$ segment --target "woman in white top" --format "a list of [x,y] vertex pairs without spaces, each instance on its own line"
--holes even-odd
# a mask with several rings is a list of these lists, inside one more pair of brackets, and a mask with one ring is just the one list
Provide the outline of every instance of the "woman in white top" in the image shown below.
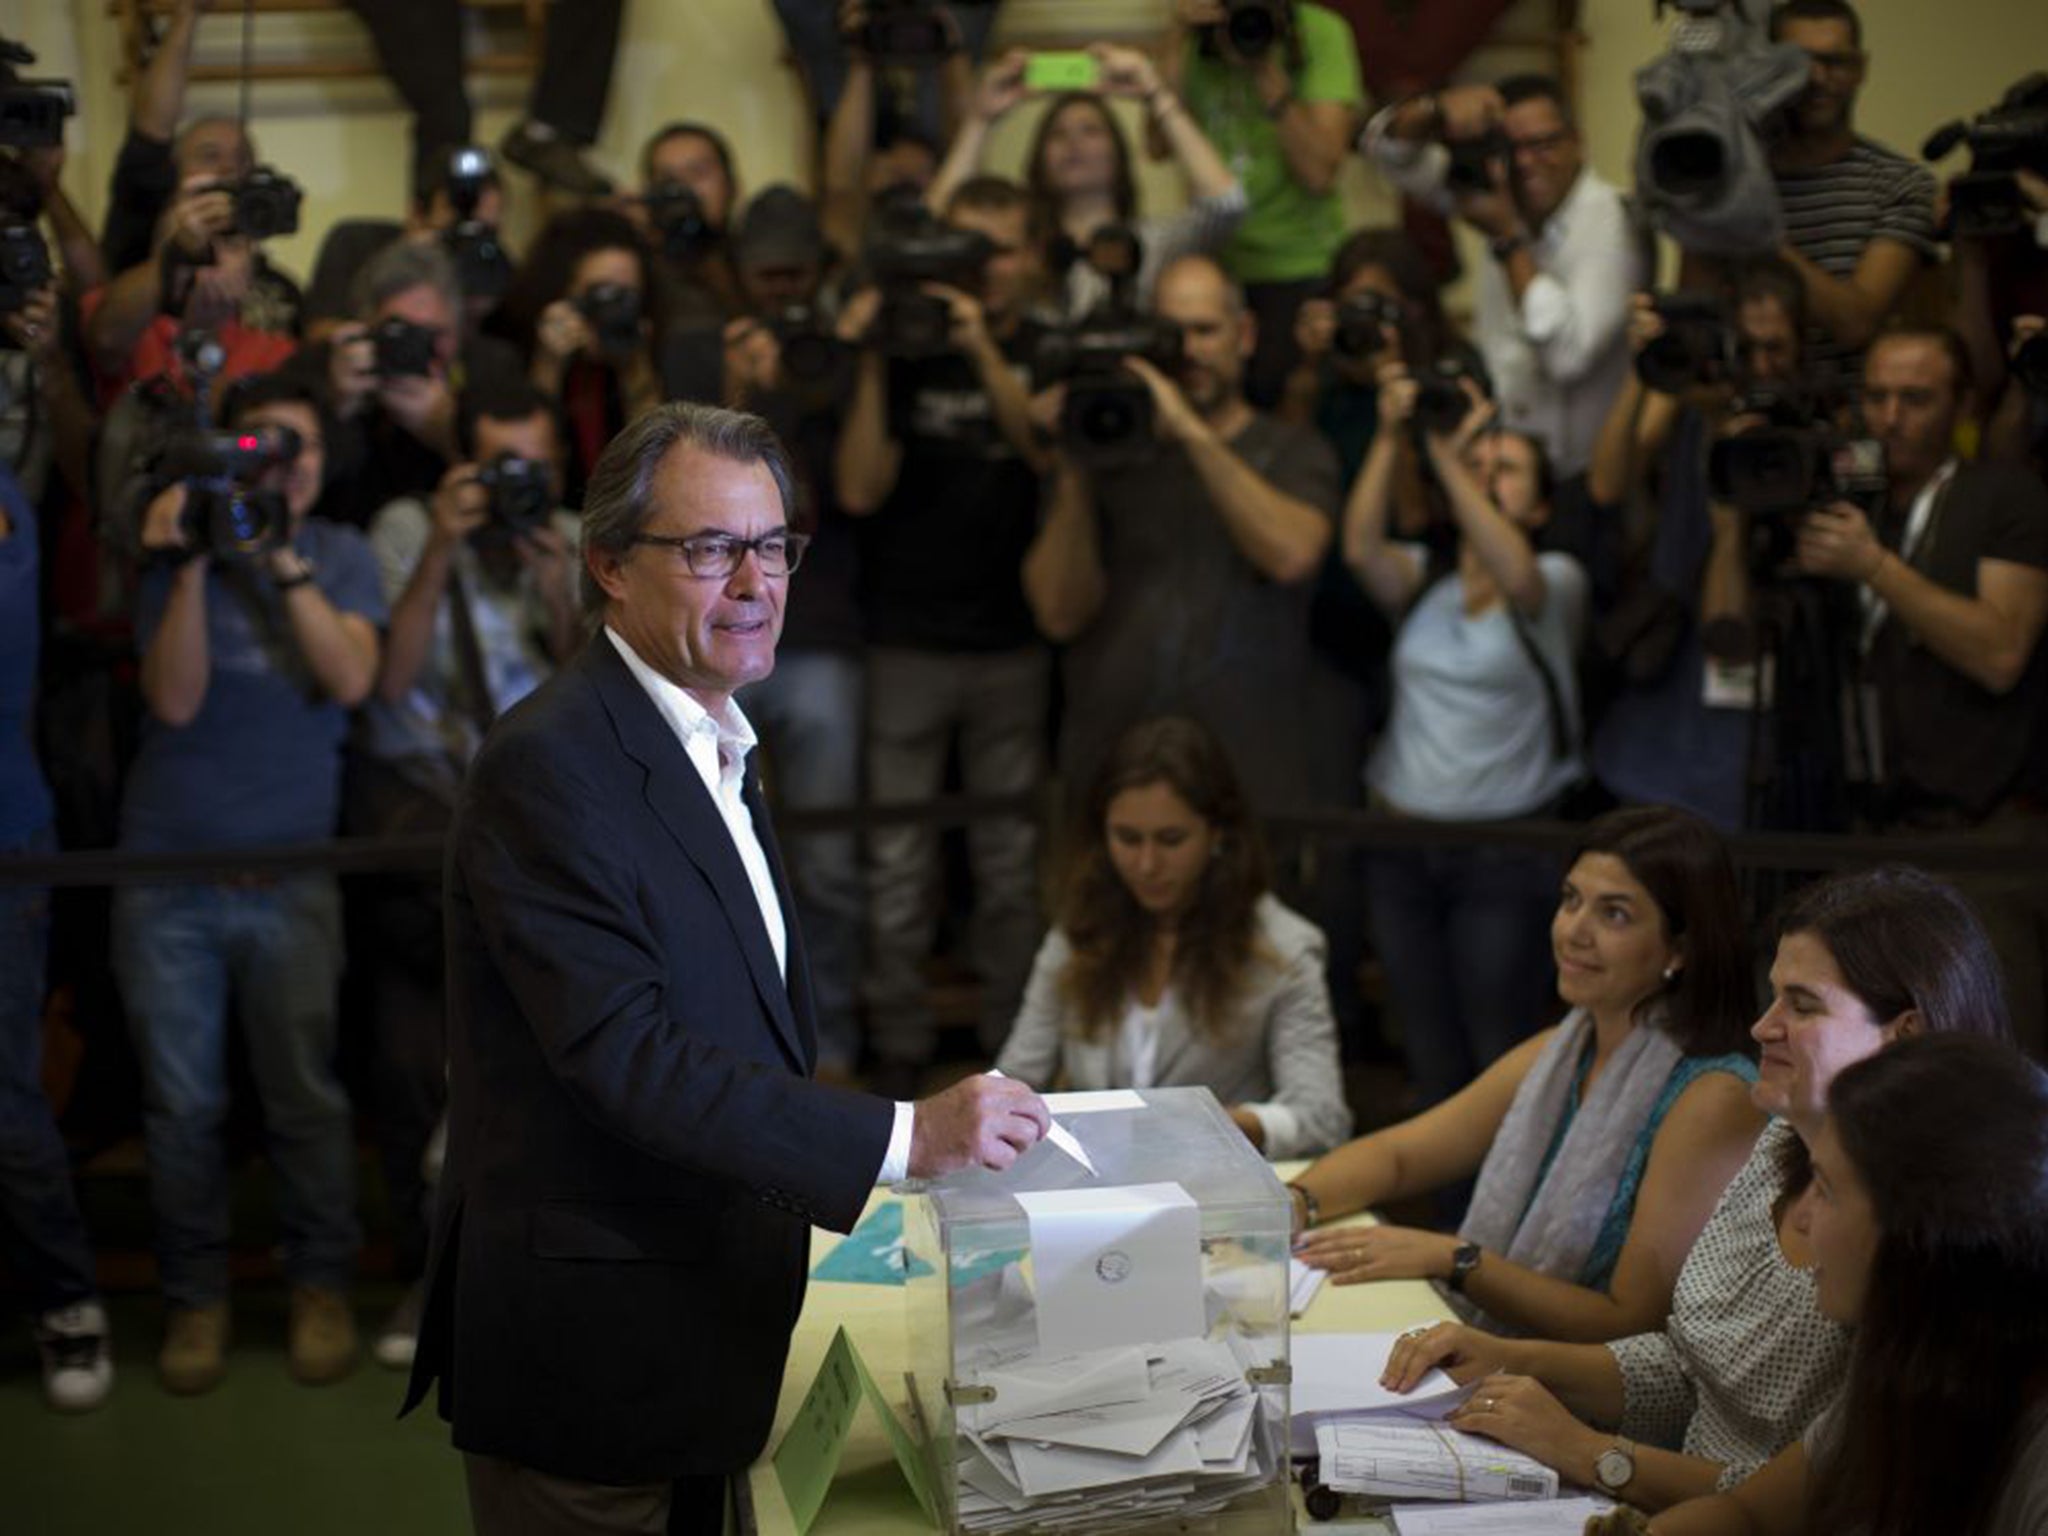
[[1057,1082],[1073,1089],[1207,1085],[1253,1143],[1277,1160],[1326,1150],[1350,1134],[1321,932],[1270,895],[1267,856],[1256,820],[1225,750],[1210,731],[1189,719],[1167,718],[1141,723],[1125,733],[1098,772],[1085,805],[1055,928],[1040,950],[998,1069],[1044,1090]]
[[[1031,232],[1057,285],[1051,305],[1061,318],[1078,321],[1111,297],[1108,278],[1084,257],[1095,237],[1117,226],[1132,231],[1139,240],[1139,264],[1129,298],[1134,307],[1146,307],[1155,276],[1177,256],[1216,250],[1230,237],[1249,207],[1244,189],[1147,55],[1137,50],[1098,43],[1089,49],[1100,71],[1096,89],[1057,95],[1040,120],[1026,160],[1026,181],[1032,200]],[[968,115],[925,197],[928,208],[944,210],[955,188],[977,172],[993,125],[1031,93],[1023,81],[1029,54],[1014,50],[985,70]],[[1137,101],[1165,140],[1186,176],[1188,205],[1176,213],[1139,218],[1130,144],[1108,105],[1108,97]]]
[[1801,891],[1784,912],[1770,978],[1774,999],[1750,1032],[1763,1050],[1753,1103],[1774,1117],[1686,1257],[1662,1328],[1602,1345],[1506,1340],[1455,1324],[1432,1328],[1397,1346],[1386,1384],[1406,1391],[1434,1364],[1462,1381],[1491,1378],[1461,1421],[1589,1485],[1609,1472],[1608,1492],[1652,1511],[1737,1485],[1794,1440],[1838,1389],[1848,1356],[1847,1336],[1818,1303],[1806,1199],[1811,1182],[1806,1138],[1818,1127],[1836,1074],[1912,1035],[1957,1033],[2009,1038],[1998,961],[1977,918],[1955,889],[1917,870],[1892,866],[1833,877]]
[[1986,1536],[2042,1536],[2048,1529],[2048,1294],[2048,1074],[2007,1045],[1978,1037],[1929,1035],[1843,1069],[1829,1091],[1827,1116],[1810,1139],[1814,1186],[1808,1221],[1822,1312],[1855,1330],[1846,1383],[1838,1400],[1806,1434],[1732,1492],[1684,1504],[1648,1520],[1631,1509],[1588,1524],[1607,1536],[1793,1536],[1810,1530],[1836,1536],[1915,1536],[1936,1531]]
[[[1422,451],[1448,509],[1456,549],[1440,571],[1425,546],[1388,537],[1400,446],[1416,416],[1418,385],[1400,363],[1381,369],[1378,430],[1346,509],[1342,553],[1368,595],[1397,628],[1390,664],[1391,714],[1365,772],[1375,804],[1401,816],[1448,822],[1488,821],[1539,814],[1580,776],[1574,658],[1584,624],[1587,582],[1578,564],[1565,554],[1537,554],[1532,541],[1550,514],[1550,470],[1540,443],[1520,434],[1487,430],[1493,411],[1468,382],[1465,419],[1452,425],[1430,412]],[[1544,1015],[1552,975],[1542,933],[1556,894],[1557,863],[1546,854],[1492,846],[1376,849],[1366,866],[1372,934],[1400,1024],[1412,1085],[1424,1107],[1449,1097],[1517,1042]]]

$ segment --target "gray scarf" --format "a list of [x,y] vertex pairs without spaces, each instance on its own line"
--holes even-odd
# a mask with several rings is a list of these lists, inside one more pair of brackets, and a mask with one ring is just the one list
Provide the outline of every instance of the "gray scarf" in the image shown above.
[[[1611,1055],[1590,1091],[1584,1095],[1540,1188],[1536,1178],[1566,1108],[1582,1055],[1593,1036],[1592,1015],[1579,1008],[1565,1019],[1520,1086],[1483,1165],[1459,1236],[1538,1272],[1575,1283],[1600,1231],[1629,1157],[1683,1052],[1664,1029],[1662,1008],[1656,1005]],[[1459,1298],[1459,1310],[1492,1331],[1519,1333]]]

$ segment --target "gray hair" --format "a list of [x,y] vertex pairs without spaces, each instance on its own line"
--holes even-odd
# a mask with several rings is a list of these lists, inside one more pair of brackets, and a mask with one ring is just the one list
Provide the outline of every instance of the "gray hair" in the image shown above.
[[455,262],[437,242],[401,238],[390,242],[369,259],[357,275],[352,287],[353,311],[360,318],[369,320],[380,306],[400,294],[421,287],[432,287],[445,298],[453,315],[460,317],[464,301]]
[[623,558],[646,526],[652,511],[652,482],[659,465],[674,449],[687,448],[744,465],[765,464],[776,484],[786,521],[795,520],[797,502],[793,470],[785,446],[760,416],[689,402],[670,402],[645,413],[619,433],[604,450],[587,482],[581,525],[581,545],[585,560],[580,580],[584,611],[593,616],[603,615],[608,598],[591,573],[588,557],[596,551]]

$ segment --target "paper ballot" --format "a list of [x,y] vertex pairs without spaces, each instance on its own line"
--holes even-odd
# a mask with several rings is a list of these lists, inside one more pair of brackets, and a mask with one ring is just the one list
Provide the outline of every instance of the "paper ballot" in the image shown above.
[[1556,1472],[1522,1453],[1439,1422],[1415,1422],[1390,1416],[1324,1423],[1315,1430],[1322,1483],[1337,1491],[1400,1499],[1444,1500],[1468,1503],[1555,1499],[1559,1481]]
[[1027,1216],[1036,1292],[1039,1347],[1045,1353],[1072,1352],[1180,1338],[1199,1338],[1206,1332],[1200,1248],[1200,1216],[1196,1202],[1178,1183],[1018,1193],[1015,1197]]
[[1294,1454],[1314,1454],[1316,1425],[1331,1419],[1386,1414],[1409,1419],[1439,1419],[1463,1402],[1471,1393],[1440,1371],[1429,1371],[1414,1391],[1399,1395],[1379,1385],[1398,1333],[1328,1334],[1295,1332],[1292,1343],[1293,1386],[1291,1399]]
[[1399,1536],[1581,1536],[1587,1519],[1613,1509],[1611,1500],[1588,1496],[1537,1502],[1523,1501],[1509,1506],[1500,1504],[1400,1506],[1390,1513]]

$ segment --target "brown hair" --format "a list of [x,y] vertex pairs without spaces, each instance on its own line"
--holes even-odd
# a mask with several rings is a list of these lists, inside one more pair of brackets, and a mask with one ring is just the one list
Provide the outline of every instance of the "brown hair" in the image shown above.
[[1032,239],[1048,254],[1063,231],[1058,197],[1047,181],[1045,146],[1058,117],[1078,106],[1097,113],[1109,132],[1115,148],[1116,161],[1112,194],[1118,222],[1132,224],[1138,202],[1129,141],[1104,100],[1089,92],[1069,92],[1056,97],[1038,122],[1026,161],[1026,186],[1032,209],[1030,224]]
[[1127,790],[1163,784],[1185,801],[1218,834],[1217,852],[1201,877],[1195,900],[1178,927],[1171,981],[1184,1001],[1196,1032],[1213,1041],[1228,1033],[1230,1011],[1256,953],[1256,906],[1270,884],[1267,852],[1251,807],[1223,745],[1207,728],[1187,718],[1165,717],[1139,723],[1120,737],[1090,784],[1076,831],[1059,905],[1059,921],[1073,952],[1059,986],[1078,1035],[1094,1039],[1114,1027],[1145,964],[1156,928],[1110,862],[1105,833],[1109,804]]

